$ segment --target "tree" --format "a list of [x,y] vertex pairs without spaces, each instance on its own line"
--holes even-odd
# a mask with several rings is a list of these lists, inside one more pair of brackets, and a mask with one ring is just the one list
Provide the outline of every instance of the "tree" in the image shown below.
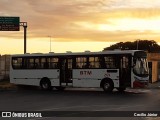
[[138,41],[130,42],[121,42],[114,44],[109,47],[104,48],[104,50],[112,50],[116,49],[127,50],[138,50],[136,49],[140,50],[144,50],[152,53],[154,52],[158,53],[156,52],[160,52],[160,46],[153,40],[136,40]]

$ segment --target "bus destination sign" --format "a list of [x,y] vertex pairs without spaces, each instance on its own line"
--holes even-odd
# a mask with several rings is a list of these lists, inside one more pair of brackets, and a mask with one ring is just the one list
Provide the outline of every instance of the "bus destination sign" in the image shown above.
[[0,16],[0,31],[19,31],[20,29],[19,30],[20,26],[19,28],[20,18],[18,17],[6,17]]

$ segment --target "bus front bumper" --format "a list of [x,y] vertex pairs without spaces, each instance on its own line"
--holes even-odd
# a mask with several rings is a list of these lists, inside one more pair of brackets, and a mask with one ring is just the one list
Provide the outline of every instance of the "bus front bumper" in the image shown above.
[[139,81],[135,80],[133,83],[133,88],[146,88],[148,85],[148,81]]

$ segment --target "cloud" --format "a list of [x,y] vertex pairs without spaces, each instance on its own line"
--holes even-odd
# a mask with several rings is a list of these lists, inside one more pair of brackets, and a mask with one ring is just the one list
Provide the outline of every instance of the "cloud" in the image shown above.
[[[128,20],[133,19],[133,26],[134,24],[134,20],[152,20],[151,24],[155,20],[160,19],[160,9],[159,5],[160,5],[158,0],[154,0],[154,2],[150,0],[107,0],[44,0],[16,0],[12,1],[8,0],[0,0],[0,10],[1,15],[14,16],[20,16],[21,21],[28,22],[28,38],[44,38],[50,35],[54,37],[57,41],[106,41],[112,40],[113,41],[128,40],[128,39],[132,40],[138,38],[139,29],[131,28],[133,27],[128,27],[127,23],[132,24],[132,22],[126,21],[127,30],[123,30],[119,27],[120,25],[119,20],[128,19]],[[21,32],[9,32],[9,34],[1,31],[0,36],[13,38],[22,39],[23,33],[23,28],[21,28]],[[147,35],[148,34],[154,38],[158,39],[154,32],[149,32],[153,29],[144,30]],[[110,30],[114,28],[114,27],[119,29]]]
[[63,35],[65,36],[65,39],[58,38],[54,38],[54,41],[57,41],[62,40],[63,42],[67,40],[70,41],[83,41],[83,42],[87,41],[91,41],[96,42],[96,41],[103,42],[116,42],[123,41],[121,42],[130,41],[135,41],[137,39],[149,39],[147,40],[153,39],[157,39],[158,37],[157,33],[155,33],[151,31],[147,30],[149,31],[142,31],[142,32],[134,30],[130,30],[132,31],[107,31],[103,32],[87,31],[83,31],[85,32],[80,31],[80,34],[75,33],[73,36],[70,36],[70,34]]

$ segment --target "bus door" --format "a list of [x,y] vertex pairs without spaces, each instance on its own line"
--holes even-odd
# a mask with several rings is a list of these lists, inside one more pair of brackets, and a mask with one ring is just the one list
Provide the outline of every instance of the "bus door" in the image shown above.
[[120,56],[120,87],[126,87],[131,86],[131,55],[124,55]]
[[70,58],[60,58],[60,83],[71,83],[72,81],[72,59]]

